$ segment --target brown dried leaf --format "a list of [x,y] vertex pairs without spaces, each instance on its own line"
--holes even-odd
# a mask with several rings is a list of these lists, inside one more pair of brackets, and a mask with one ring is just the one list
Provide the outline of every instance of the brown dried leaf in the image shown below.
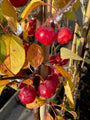
[[28,50],[27,55],[27,59],[30,63],[32,67],[33,66],[35,68],[39,67],[42,63],[44,59],[44,56],[42,48],[37,44],[36,45],[35,43],[31,45]]

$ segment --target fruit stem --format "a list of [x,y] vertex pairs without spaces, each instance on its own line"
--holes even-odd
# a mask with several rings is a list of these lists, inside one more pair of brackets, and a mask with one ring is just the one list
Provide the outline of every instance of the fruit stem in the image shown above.
[[3,26],[0,22],[0,25],[5,32],[7,32],[7,27],[3,27]]
[[40,77],[43,82],[44,80],[44,79],[41,75],[37,74],[35,74],[35,76],[39,76]]
[[53,43],[53,44],[51,48],[51,56],[53,53],[53,49],[54,51],[55,56],[56,54],[56,50],[54,42]]
[[57,13],[54,17],[54,19],[59,15],[62,13],[63,13],[63,11],[69,7],[75,0],[71,0],[60,10],[62,11],[57,12]]
[[31,69],[30,64],[29,62],[28,65],[27,65],[31,72],[34,74],[34,71]]
[[48,6],[49,6],[53,8],[55,11],[57,15],[57,11],[55,7],[47,3],[42,4]]
[[52,110],[56,118],[57,115],[51,103],[47,103],[46,105],[51,107]]
[[49,22],[51,17],[50,18],[50,14],[49,16],[47,26],[49,26]]
[[54,20],[56,23],[58,27],[58,31],[60,28],[60,27],[56,19],[54,18],[51,19]]

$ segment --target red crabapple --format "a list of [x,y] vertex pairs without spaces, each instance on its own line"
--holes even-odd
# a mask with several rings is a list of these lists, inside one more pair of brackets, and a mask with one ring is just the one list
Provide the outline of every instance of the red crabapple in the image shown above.
[[51,45],[55,39],[56,34],[55,33],[54,29],[53,28],[48,26],[43,25],[39,27],[36,31],[36,37],[39,42],[46,45]]
[[27,87],[23,87],[20,91],[19,93],[19,97],[22,103],[27,104],[32,103],[35,99],[37,94],[36,93],[35,87],[34,89],[32,86],[25,86]]
[[15,7],[17,8],[20,7],[25,6],[28,2],[28,0],[10,0],[11,4]]
[[60,28],[57,32],[56,37],[56,41],[57,39],[58,43],[63,44],[65,44],[69,42],[73,39],[73,35],[72,31],[68,28],[67,27],[64,27]]

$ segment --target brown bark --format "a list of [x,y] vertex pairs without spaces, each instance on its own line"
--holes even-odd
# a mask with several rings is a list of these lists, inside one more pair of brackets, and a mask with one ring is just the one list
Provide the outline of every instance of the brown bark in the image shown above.
[[[44,53],[44,62],[48,62],[49,58],[49,46],[43,45],[42,46]],[[48,67],[44,65],[42,65],[41,68],[41,75],[42,75],[44,79],[48,76]],[[44,6],[44,21],[46,21],[46,19],[47,19],[51,12],[51,8],[48,6]],[[41,108],[40,106],[40,120],[44,120],[45,112],[45,106],[44,104]],[[52,0],[44,0],[46,3],[51,4],[52,2]]]
[[87,9],[85,17],[84,25],[83,26],[83,30],[81,34],[80,45],[79,49],[79,53],[78,53],[82,58],[84,54],[84,49],[87,42],[87,34],[89,29],[90,23],[90,0],[88,2],[88,4]]
[[[37,8],[37,29],[42,23],[43,19],[43,15],[42,6],[41,6]],[[34,117],[35,120],[40,120],[40,109],[38,107],[37,109],[33,109],[33,113]],[[40,74],[40,68],[38,68],[38,74]],[[35,43],[38,43],[37,39],[35,39]]]

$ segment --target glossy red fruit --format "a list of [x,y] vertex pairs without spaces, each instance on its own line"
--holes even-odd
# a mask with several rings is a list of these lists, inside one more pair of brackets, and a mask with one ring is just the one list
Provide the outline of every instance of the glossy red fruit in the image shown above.
[[47,99],[52,97],[55,93],[56,92],[56,88],[52,81],[50,80],[45,80],[44,82],[40,84],[38,88],[38,92],[40,96]]
[[49,62],[55,64],[57,63],[56,58],[55,59],[56,55],[50,55],[49,58]]
[[26,84],[24,83],[18,83],[17,88],[20,89],[26,86]]
[[32,86],[25,86],[27,87],[23,87],[20,91],[19,93],[19,97],[22,103],[27,104],[32,103],[35,99],[37,94],[36,93],[35,87],[34,89]]
[[55,33],[54,29],[51,27],[42,25],[42,26],[39,27],[36,31],[36,37],[39,42],[46,45],[51,45],[55,39],[56,34]]
[[68,28],[67,27],[64,27],[60,28],[56,35],[56,41],[57,39],[58,43],[63,44],[65,44],[69,42],[73,39],[73,35],[72,31]]
[[57,55],[51,55],[49,58],[49,62],[55,64],[62,66],[67,64],[68,60],[69,59],[62,59],[60,55],[60,53],[55,54]]
[[27,24],[29,21],[28,34],[29,35],[34,35],[35,37],[36,25],[36,18],[31,18],[33,19],[28,18],[27,21],[27,22],[24,27],[25,31],[26,30]]
[[54,68],[51,68],[51,75],[56,75],[60,77],[63,76],[59,73],[61,72],[58,72],[58,70]]
[[58,88],[60,84],[60,82],[58,78],[58,75],[56,74],[52,74],[52,75],[47,77],[48,82],[49,81],[53,81],[52,82],[56,89],[57,88]]
[[54,28],[55,26],[54,22],[51,22],[51,27]]
[[21,34],[18,36],[22,39],[23,38],[23,34]]
[[20,7],[25,6],[28,2],[28,0],[10,0],[11,4],[15,7],[17,8]]
[[64,118],[64,120],[67,120],[67,118]]
[[57,53],[55,59],[56,57],[56,63],[61,66],[66,65],[68,61],[68,59],[62,59],[60,53]]

